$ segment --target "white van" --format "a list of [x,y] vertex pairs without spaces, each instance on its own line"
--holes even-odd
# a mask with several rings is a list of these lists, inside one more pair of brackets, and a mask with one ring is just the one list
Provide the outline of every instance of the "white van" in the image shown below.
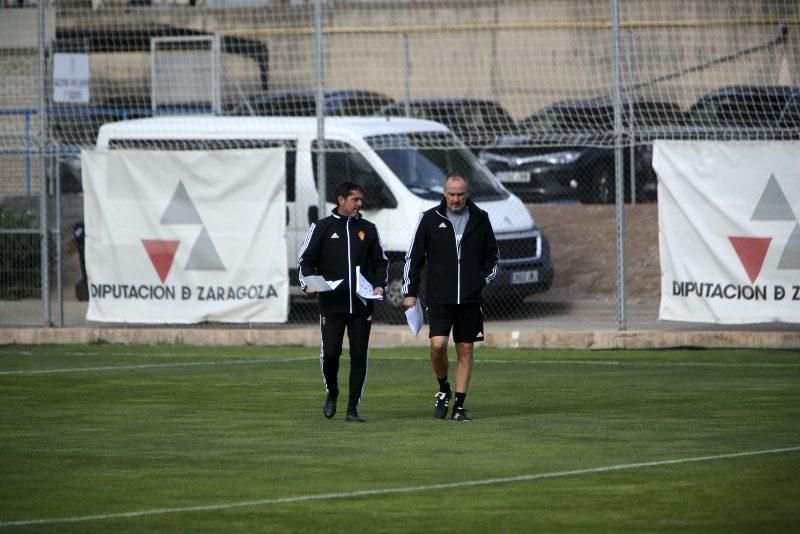
[[[499,246],[501,270],[496,279],[485,291],[486,298],[499,297],[519,301],[529,294],[550,289],[554,272],[547,239],[537,228],[526,206],[505,188],[445,126],[431,121],[402,118],[326,118],[325,125],[327,208],[323,215],[317,209],[316,163],[318,151],[316,118],[172,116],[104,124],[99,131],[97,147],[103,149],[215,150],[285,146],[287,150],[286,167],[288,263],[291,267],[290,283],[297,285],[296,266],[299,249],[310,223],[324,216],[334,207],[332,194],[337,184],[347,179],[359,184],[366,190],[362,214],[379,228],[390,262],[390,286],[382,310],[384,317],[397,318],[402,307],[402,269],[405,253],[420,212],[438,204],[442,197],[444,175],[457,170],[469,178],[472,200],[489,213]],[[299,286],[292,296],[300,296]]]

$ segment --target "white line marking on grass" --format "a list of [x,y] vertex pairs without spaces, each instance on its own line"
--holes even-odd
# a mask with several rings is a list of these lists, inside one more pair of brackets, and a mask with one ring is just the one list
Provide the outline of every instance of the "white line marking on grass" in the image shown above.
[[[615,360],[519,360],[485,359],[476,356],[475,363],[502,364],[543,365],[571,365],[637,367],[732,367],[759,368],[800,368],[800,363],[745,362],[741,363],[729,362],[665,362],[637,361],[632,362]],[[389,358],[371,357],[371,361],[415,361],[426,362],[431,361],[426,357],[402,358],[391,357]],[[451,362],[457,361],[451,358]]]
[[182,362],[115,366],[93,367],[32,370],[4,371],[0,371],[0,376],[23,376],[78,372],[95,372],[102,371],[135,370],[157,368],[204,366],[235,365],[259,363],[282,363],[314,359],[314,357],[293,357],[295,358],[273,359],[262,358],[258,359],[236,360],[201,362]]
[[[476,359],[478,363],[497,364],[548,365],[624,366],[631,367],[701,367],[764,368],[800,368],[800,363],[739,363],[717,362],[629,362],[609,360],[520,360]],[[0,371],[0,376],[28,376],[75,372],[92,372],[126,370],[136,370],[158,368],[251,364],[256,363],[283,363],[299,361],[318,360],[317,356],[275,359],[269,358],[203,362],[183,362],[113,366],[64,368],[56,369]],[[428,358],[371,358],[378,361],[428,361]],[[171,355],[161,355],[160,357],[168,357]],[[132,353],[128,356],[137,356]]]
[[762,368],[800,368],[800,363],[758,363],[704,362],[631,362],[608,360],[499,360],[495,359],[485,360],[479,358],[475,358],[476,363],[515,364],[538,365],[584,365],[607,366],[620,366],[661,367],[729,367]]
[[185,507],[163,508],[128,512],[57,518],[0,521],[0,527],[49,524],[70,523],[110,519],[129,518],[171,513],[187,513],[218,510],[244,507],[339,499],[380,495],[409,493],[477,486],[501,484],[620,471],[634,469],[755,456],[796,452],[800,451],[800,446],[782,448],[665,460],[615,465],[499,478],[485,479],[439,484],[330,493],[234,502]]

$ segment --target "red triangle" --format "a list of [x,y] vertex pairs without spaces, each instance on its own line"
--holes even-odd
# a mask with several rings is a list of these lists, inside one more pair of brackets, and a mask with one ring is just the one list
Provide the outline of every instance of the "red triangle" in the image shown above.
[[164,282],[169,272],[174,259],[175,253],[179,244],[179,240],[154,240],[142,239],[142,242],[162,283]]
[[729,239],[735,250],[751,282],[754,283],[758,276],[763,265],[764,260],[772,238],[768,237],[739,237],[729,236]]

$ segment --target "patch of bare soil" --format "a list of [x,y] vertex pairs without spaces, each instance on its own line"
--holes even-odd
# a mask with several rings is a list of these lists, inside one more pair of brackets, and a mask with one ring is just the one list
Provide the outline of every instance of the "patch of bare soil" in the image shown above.
[[[552,259],[555,267],[555,278],[551,291],[539,298],[565,300],[611,300],[616,298],[618,282],[616,231],[616,209],[615,205],[545,204],[533,204],[528,206],[540,229],[550,238]],[[625,206],[624,215],[625,247],[626,260],[625,265],[627,293],[631,299],[658,299],[660,294],[660,272],[658,242],[658,222],[657,203]]]

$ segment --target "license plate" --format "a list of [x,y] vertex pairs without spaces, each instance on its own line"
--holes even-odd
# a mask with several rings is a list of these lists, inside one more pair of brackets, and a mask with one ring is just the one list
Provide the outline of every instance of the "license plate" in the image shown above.
[[533,283],[538,282],[539,277],[537,269],[530,271],[520,271],[512,273],[511,282],[512,284],[516,284]]
[[530,182],[530,172],[524,171],[501,171],[496,174],[498,178],[501,182],[508,183],[526,183]]

